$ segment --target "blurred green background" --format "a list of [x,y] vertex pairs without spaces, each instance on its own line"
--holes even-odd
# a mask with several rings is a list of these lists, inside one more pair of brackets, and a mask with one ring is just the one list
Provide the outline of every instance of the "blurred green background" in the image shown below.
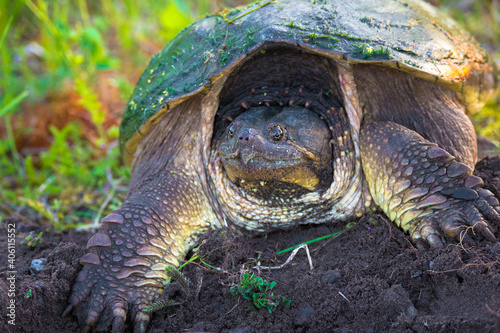
[[[121,1],[73,0],[0,0],[0,218],[17,213],[20,217],[28,220],[47,221],[58,230],[97,223],[100,217],[120,205],[125,193],[130,169],[121,162],[117,143],[120,117],[135,84],[153,55],[158,52],[183,28],[195,19],[223,8],[246,4],[251,1],[223,0],[125,0]],[[498,0],[433,0],[429,2],[448,12],[462,25],[500,62],[500,4]],[[473,120],[479,133],[495,140],[500,140],[500,96],[488,101],[484,110],[476,115]]]

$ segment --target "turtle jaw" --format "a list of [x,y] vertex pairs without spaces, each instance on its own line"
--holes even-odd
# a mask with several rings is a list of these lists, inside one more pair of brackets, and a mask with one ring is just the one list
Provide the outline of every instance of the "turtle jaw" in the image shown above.
[[257,182],[264,186],[267,181],[277,181],[295,184],[303,187],[311,191],[315,190],[320,181],[318,174],[312,170],[310,163],[305,156],[289,160],[271,160],[254,152],[253,154],[245,154],[244,156],[237,150],[232,154],[221,154],[223,165],[227,175],[232,182],[241,186],[246,187],[246,182],[253,183]]

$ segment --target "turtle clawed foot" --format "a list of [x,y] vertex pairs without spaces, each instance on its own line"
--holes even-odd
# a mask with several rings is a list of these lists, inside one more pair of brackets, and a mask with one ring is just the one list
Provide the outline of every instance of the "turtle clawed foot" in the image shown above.
[[432,248],[442,248],[446,242],[446,238],[452,238],[461,243],[469,243],[473,237],[480,235],[490,241],[495,242],[496,240],[492,225],[500,225],[500,207],[497,200],[490,191],[482,189],[476,191],[468,189],[477,193],[473,199],[465,200],[454,197],[449,198],[446,206],[437,210],[432,214],[424,216],[416,223],[410,235],[416,243],[422,245],[424,242]]
[[[63,313],[63,317],[74,312],[83,328],[81,332],[106,331],[111,327],[113,333],[121,333],[125,331],[127,317],[131,318],[134,333],[145,333],[150,319],[150,314],[144,311],[153,300],[159,296],[162,290],[152,286],[147,286],[137,287],[134,285],[138,277],[133,278],[126,281],[110,281],[103,278],[96,267],[89,266],[85,266],[78,277],[85,277],[85,279],[78,278],[73,288],[73,293],[70,299],[70,304]],[[120,287],[116,287],[119,283]]]
[[[98,307],[91,311],[87,312],[87,317],[83,319],[79,312],[76,313],[83,327],[82,332],[103,331],[108,331],[111,326],[113,333],[123,333],[125,330],[127,314],[127,310],[129,307],[129,303],[122,301],[113,304],[110,300],[107,305]],[[150,314],[143,311],[147,306],[139,299],[135,299],[134,303],[141,302],[141,304],[136,304],[131,306],[131,315],[134,333],[145,333],[150,320]],[[96,305],[96,304],[92,298],[89,306]],[[78,311],[80,311],[79,306],[73,307]],[[67,309],[70,311],[71,304]]]

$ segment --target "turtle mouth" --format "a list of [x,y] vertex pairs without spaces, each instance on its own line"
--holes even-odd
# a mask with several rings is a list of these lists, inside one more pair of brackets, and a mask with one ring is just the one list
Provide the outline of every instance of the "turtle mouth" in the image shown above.
[[232,182],[239,185],[256,183],[261,184],[267,184],[268,181],[276,182],[291,183],[303,187],[311,191],[315,190],[320,181],[312,165],[307,158],[281,159],[279,160],[267,158],[258,154],[249,154],[243,157],[238,151],[232,154],[221,154],[222,162],[226,173]]
[[256,153],[242,155],[238,149],[235,153],[229,154],[221,154],[222,160],[226,168],[237,168],[242,176],[248,177],[255,173],[260,174],[267,170],[277,170],[295,166],[299,164],[303,163],[304,158],[280,159],[271,159]]
[[225,163],[230,163],[234,165],[243,165],[254,166],[258,165],[265,166],[272,168],[277,167],[299,163],[306,157],[312,156],[315,161],[319,160],[316,154],[305,149],[308,155],[300,154],[300,151],[296,151],[294,156],[278,156],[274,155],[268,156],[261,152],[249,151],[242,150],[238,148],[234,153],[221,153],[221,157]]

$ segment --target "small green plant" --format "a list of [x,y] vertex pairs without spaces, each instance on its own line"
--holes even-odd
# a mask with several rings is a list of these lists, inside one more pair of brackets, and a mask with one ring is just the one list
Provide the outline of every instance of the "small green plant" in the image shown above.
[[[170,276],[171,280],[176,281],[180,285],[181,289],[185,294],[187,299],[190,295],[190,285],[191,283],[187,277],[175,267],[170,265],[166,265],[165,270],[169,277]],[[155,312],[166,307],[171,306],[177,305],[181,304],[181,303],[168,299],[163,299],[153,303],[144,309],[143,311],[149,313]]]
[[248,273],[244,273],[241,278],[240,282],[238,286],[232,287],[230,291],[232,295],[242,295],[246,299],[252,301],[252,305],[248,307],[248,311],[255,309],[267,308],[269,313],[276,309],[279,304],[282,303],[286,306],[290,305],[291,301],[282,296],[275,295],[270,291],[276,286],[277,282],[269,282],[260,277],[256,277],[255,274],[249,275]]
[[141,311],[143,311],[147,313],[152,313],[160,310],[166,307],[171,306],[177,305],[181,304],[172,300],[164,299],[166,300],[161,300],[154,303],[153,303]]
[[22,242],[21,240],[21,245],[25,243],[23,242],[27,242],[27,245],[34,248],[35,247],[43,242],[42,235],[43,237],[43,232],[41,232],[35,237],[31,234],[26,237]]
[[389,48],[385,48],[382,46],[379,48],[375,48],[372,46],[368,44],[364,43],[363,44],[357,43],[356,45],[355,43],[355,48],[354,53],[360,56],[361,58],[366,59],[390,59],[390,53]]
[[[191,263],[193,263],[197,260],[199,260],[201,264],[211,269],[219,271],[224,271],[220,268],[214,266],[207,263],[203,260],[203,255],[200,254],[200,247],[198,247],[191,250],[194,252],[194,253],[192,257],[184,263],[178,267],[180,268],[176,269],[179,271],[185,266]],[[167,273],[169,273],[168,270]]]
[[26,294],[25,297],[27,299],[29,299],[32,295],[32,289],[29,289]]
[[178,282],[186,296],[187,297],[189,297],[190,293],[190,287],[191,283],[187,277],[175,267],[168,264],[165,268],[166,273],[171,277],[171,279]]

